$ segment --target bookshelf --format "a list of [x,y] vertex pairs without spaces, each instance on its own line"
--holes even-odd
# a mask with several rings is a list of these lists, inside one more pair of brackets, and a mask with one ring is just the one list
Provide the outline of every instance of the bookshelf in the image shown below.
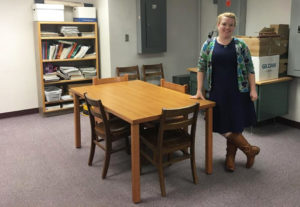
[[[37,79],[39,106],[40,113],[44,115],[54,115],[66,112],[69,112],[73,110],[73,100],[69,93],[69,88],[75,86],[91,85],[93,76],[99,77],[98,43],[97,22],[34,22],[36,51]],[[62,28],[67,26],[77,28],[75,33],[67,33],[63,32]],[[50,88],[55,90],[50,95],[48,91]],[[49,80],[47,77],[55,77],[55,81],[54,79]],[[67,70],[73,72],[66,73]],[[84,52],[80,53],[81,48]],[[86,50],[82,49],[84,46]]]

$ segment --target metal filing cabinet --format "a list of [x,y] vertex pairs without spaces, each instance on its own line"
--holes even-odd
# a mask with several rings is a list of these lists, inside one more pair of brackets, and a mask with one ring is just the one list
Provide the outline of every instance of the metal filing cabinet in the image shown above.
[[137,0],[137,31],[138,43],[137,41],[138,49],[138,53],[142,54],[145,53],[160,53],[166,51],[166,0]]

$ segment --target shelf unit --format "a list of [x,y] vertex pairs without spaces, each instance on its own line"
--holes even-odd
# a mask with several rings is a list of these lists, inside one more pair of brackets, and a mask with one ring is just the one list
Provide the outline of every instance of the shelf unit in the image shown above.
[[[44,115],[58,114],[60,113],[72,111],[73,107],[68,106],[64,105],[73,103],[73,99],[52,101],[46,101],[45,92],[45,86],[55,86],[62,89],[62,95],[69,95],[68,89],[73,86],[87,85],[92,83],[92,78],[86,78],[71,80],[66,80],[62,79],[58,81],[49,82],[45,82],[43,77],[46,65],[49,63],[54,65],[58,67],[63,66],[86,67],[96,67],[96,76],[99,77],[98,43],[98,39],[97,22],[34,22],[35,33],[36,55],[38,91],[39,107],[39,111]],[[47,41],[47,43],[55,42],[61,40],[76,42],[83,45],[89,45],[90,47],[87,53],[95,53],[95,56],[91,57],[60,59],[43,59],[43,42]],[[52,37],[42,36],[42,31],[53,32],[60,33],[60,28],[63,26],[77,26],[80,33],[81,32],[93,32],[95,36],[86,36],[88,37],[76,36],[68,37],[64,36]],[[51,108],[51,106],[56,106],[55,108]]]

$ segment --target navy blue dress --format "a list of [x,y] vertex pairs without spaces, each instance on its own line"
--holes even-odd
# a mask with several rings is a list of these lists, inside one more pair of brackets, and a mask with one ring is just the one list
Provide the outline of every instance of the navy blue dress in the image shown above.
[[233,39],[229,44],[225,46],[220,44],[216,41],[212,56],[212,90],[211,88],[209,99],[217,103],[213,110],[213,131],[217,132],[222,134],[228,132],[232,132],[239,133],[243,132],[244,128],[255,124],[256,120],[256,115],[254,107],[254,103],[251,101],[249,92],[241,93],[238,88],[237,73],[237,61],[235,44]]

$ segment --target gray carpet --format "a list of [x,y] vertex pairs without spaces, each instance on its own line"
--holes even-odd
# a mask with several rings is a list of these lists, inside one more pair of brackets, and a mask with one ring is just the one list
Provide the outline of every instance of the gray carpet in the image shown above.
[[213,160],[213,175],[204,174],[204,124],[203,117],[199,115],[197,134],[197,154],[196,159],[199,182],[198,186],[193,184],[189,161],[172,165],[165,169],[167,197],[161,198],[157,172],[153,166],[144,166],[141,178],[141,193],[142,203],[134,205],[131,200],[131,186],[130,157],[124,152],[120,152],[113,155],[106,180],[101,180],[103,154],[101,150],[97,148],[93,167],[88,167],[87,162],[89,153],[90,133],[88,117],[81,116],[82,124],[82,148],[77,150],[74,146],[73,114],[44,118],[37,114],[11,118],[0,119],[0,206],[6,207],[37,206],[45,207],[52,206],[58,207],[97,206],[104,207],[133,206],[211,206],[215,207],[226,206],[234,206],[261,207],[276,206],[295,207],[300,205],[300,130],[276,123],[266,125],[247,130],[244,134],[251,143],[261,147],[261,152],[257,158],[254,167],[248,170],[244,167],[246,158],[241,151],[237,153],[236,170],[234,174],[224,171],[225,139],[214,133]]

